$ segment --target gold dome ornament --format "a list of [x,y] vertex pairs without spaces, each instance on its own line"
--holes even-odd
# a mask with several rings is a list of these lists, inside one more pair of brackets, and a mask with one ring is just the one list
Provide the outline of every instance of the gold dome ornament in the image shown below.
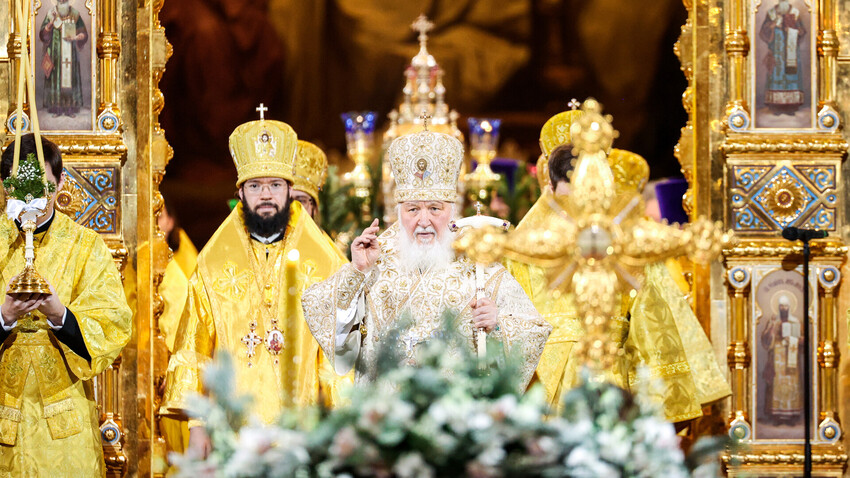
[[[489,237],[501,233],[495,228],[469,231],[463,241],[455,243],[455,248],[477,262],[503,256],[510,259],[537,265],[546,269],[548,285],[559,293],[574,293],[579,316],[583,318],[586,332],[576,349],[590,368],[600,375],[609,370],[621,351],[620,343],[612,338],[611,318],[618,315],[622,295],[639,287],[643,266],[686,253],[696,262],[708,262],[716,257],[725,238],[719,225],[700,218],[681,229],[658,223],[643,217],[639,192],[635,190],[619,192],[615,189],[616,181],[606,154],[617,134],[610,124],[610,117],[603,116],[598,102],[589,98],[582,106],[583,115],[570,125],[570,136],[578,154],[577,164],[570,180],[570,195],[554,196],[549,206],[557,213],[558,220],[547,223],[545,227],[516,230],[499,239]],[[624,164],[641,164],[632,157]],[[636,166],[636,178],[640,178],[642,167]]]

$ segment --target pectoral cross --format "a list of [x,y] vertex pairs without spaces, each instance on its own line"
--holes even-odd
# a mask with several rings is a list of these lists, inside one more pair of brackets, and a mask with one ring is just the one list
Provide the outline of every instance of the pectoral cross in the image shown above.
[[258,104],[260,105],[254,109],[259,112],[260,116],[260,120],[263,121],[264,119],[264,113],[269,110],[267,109],[269,108],[265,107],[263,103]]
[[255,354],[255,350],[256,346],[262,343],[262,339],[255,332],[257,326],[256,322],[252,321],[249,325],[249,333],[244,336],[241,340],[246,346],[247,350],[246,352],[248,360],[248,368],[252,367],[252,359]]

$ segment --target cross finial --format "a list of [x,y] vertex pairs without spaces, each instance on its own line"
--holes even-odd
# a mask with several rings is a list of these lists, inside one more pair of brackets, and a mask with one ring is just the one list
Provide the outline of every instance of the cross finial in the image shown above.
[[476,216],[480,216],[481,215],[482,207],[483,207],[481,203],[482,202],[476,202],[474,206],[476,210]]
[[422,120],[425,131],[429,130],[428,129],[428,121],[433,117],[427,111],[423,111],[420,116]]
[[423,14],[420,14],[411,26],[413,30],[418,31],[419,33],[418,38],[421,44],[428,40],[427,39],[427,34],[434,26],[434,24],[428,20],[427,16]]
[[572,98],[568,104],[571,110],[575,110],[579,108],[580,107],[580,103],[578,102],[576,98]]
[[267,110],[268,112],[268,107],[265,107],[263,103],[260,103],[258,107],[255,110],[259,112],[261,121],[264,120],[264,114]]

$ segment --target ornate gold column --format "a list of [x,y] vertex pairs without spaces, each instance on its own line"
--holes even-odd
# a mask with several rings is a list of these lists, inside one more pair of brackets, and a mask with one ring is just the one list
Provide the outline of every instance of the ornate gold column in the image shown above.
[[137,83],[136,94],[137,147],[138,213],[137,228],[139,244],[149,244],[148,253],[138,255],[138,291],[139,305],[136,322],[139,330],[137,357],[138,383],[134,392],[138,408],[137,420],[136,473],[142,476],[164,476],[164,442],[158,429],[157,411],[161,397],[158,389],[167,368],[167,351],[156,323],[165,306],[158,290],[168,258],[168,248],[155,220],[164,203],[158,188],[165,173],[165,168],[172,155],[172,151],[159,124],[159,116],[164,104],[164,98],[158,86],[171,51],[158,17],[163,4],[162,0],[143,0],[137,4],[136,35],[136,52]]
[[817,48],[819,64],[819,79],[818,124],[821,129],[834,131],[838,128],[840,121],[838,113],[835,109],[836,88],[837,82],[837,60],[839,52],[839,44],[838,35],[835,29],[835,19],[836,15],[835,0],[818,0],[821,13],[819,17],[819,27],[817,41]]
[[751,273],[748,267],[739,266],[730,269],[727,276],[730,295],[730,335],[728,347],[728,364],[731,371],[731,386],[733,391],[730,418],[730,435],[739,440],[748,439],[752,434],[748,409],[749,393],[749,377],[751,362],[751,353],[747,330],[750,324],[749,310],[747,306],[750,293],[750,285]]
[[[111,78],[117,74],[118,62],[121,51],[120,37],[115,30],[116,0],[103,0],[98,3],[98,13],[100,20],[97,48],[100,71],[104,77]],[[97,113],[97,130],[104,132],[114,132],[120,127],[120,120],[118,116],[116,88],[118,83],[111,81],[101,81],[99,94],[100,98]]]

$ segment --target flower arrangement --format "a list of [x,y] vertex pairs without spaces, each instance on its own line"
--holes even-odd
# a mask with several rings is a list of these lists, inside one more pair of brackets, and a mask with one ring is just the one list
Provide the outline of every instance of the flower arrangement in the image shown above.
[[2,182],[10,197],[21,201],[28,202],[34,199],[44,197],[55,191],[55,185],[45,179],[45,173],[41,165],[34,154],[30,153],[18,164],[18,170],[16,175],[11,175]]
[[[482,478],[519,476],[528,477],[690,477],[673,425],[664,422],[652,404],[613,385],[585,378],[584,383],[566,395],[561,416],[550,416],[540,387],[522,395],[517,392],[515,361],[494,352],[487,356],[485,370],[458,339],[444,330],[444,335],[418,347],[416,365],[400,365],[398,351],[386,346],[379,359],[380,380],[350,389],[350,404],[333,410],[315,409],[284,414],[275,427],[246,423],[246,398],[232,396],[233,373],[227,357],[207,369],[205,380],[213,398],[196,398],[193,408],[205,421],[215,451],[204,461],[185,456],[171,456],[181,476],[261,477],[393,477],[404,478],[465,477]],[[707,454],[716,454],[718,447],[702,447]],[[383,343],[396,343],[389,336]]]

